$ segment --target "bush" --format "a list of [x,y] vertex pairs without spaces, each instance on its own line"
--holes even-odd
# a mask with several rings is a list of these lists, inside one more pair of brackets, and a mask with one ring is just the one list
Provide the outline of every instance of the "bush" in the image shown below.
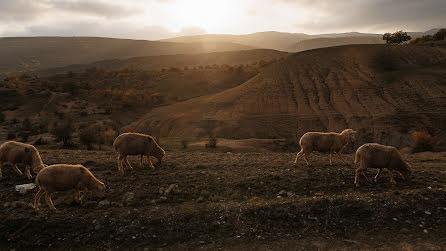
[[181,146],[182,144],[183,149],[187,149],[188,147],[189,141],[185,139],[181,141]]
[[437,141],[436,137],[432,137],[429,133],[426,132],[416,131],[412,134],[414,140],[414,144],[413,151],[415,152],[432,151]]
[[406,32],[400,31],[398,31],[392,34],[390,33],[385,33],[383,36],[383,40],[387,41],[385,42],[388,43],[393,43],[400,44],[407,41],[411,40],[411,38]]
[[56,136],[59,140],[63,141],[63,145],[64,147],[71,146],[71,140],[74,127],[72,120],[69,116],[68,118],[67,118],[63,120],[53,121],[51,124],[50,129],[50,133],[51,133]]
[[209,138],[209,140],[207,144],[204,146],[207,148],[216,148],[217,146],[217,138]]

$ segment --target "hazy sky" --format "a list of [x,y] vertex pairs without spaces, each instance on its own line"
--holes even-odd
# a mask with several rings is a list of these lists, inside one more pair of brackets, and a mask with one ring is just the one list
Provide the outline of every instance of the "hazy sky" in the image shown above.
[[220,33],[243,34],[264,31],[277,31],[312,34],[355,31],[379,33],[390,32],[402,29],[408,31],[423,31],[436,27],[446,27],[446,0],[144,0],[0,0],[0,36],[100,36],[155,40],[180,35],[191,35],[209,33]]

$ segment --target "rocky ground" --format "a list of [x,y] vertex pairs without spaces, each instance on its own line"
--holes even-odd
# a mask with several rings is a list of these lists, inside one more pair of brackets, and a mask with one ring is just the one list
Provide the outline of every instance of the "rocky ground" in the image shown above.
[[[137,158],[132,158],[133,170],[126,169],[123,176],[118,175],[115,154],[107,151],[41,150],[43,161],[48,164],[59,163],[82,163],[107,185],[105,198],[90,197],[81,205],[73,201],[74,192],[55,193],[53,199],[59,212],[53,214],[42,199],[41,212],[36,213],[29,206],[36,191],[32,191],[23,195],[14,191],[14,185],[30,182],[25,176],[19,177],[10,166],[3,166],[3,178],[0,182],[0,249],[92,248],[102,250],[127,248],[156,249],[240,249],[255,248],[260,250],[277,249],[407,249],[446,249],[446,235],[443,228],[446,223],[446,153],[424,153],[405,156],[413,165],[413,178],[407,182],[396,176],[397,185],[390,185],[386,171],[377,184],[368,184],[363,178],[361,188],[354,187],[354,166],[340,164],[340,159],[335,159],[335,165],[328,166],[328,155],[312,155],[312,167],[305,166],[303,160],[297,167],[293,167],[294,154],[278,153],[168,152],[165,162],[154,170],[139,167]],[[377,170],[369,170],[368,175],[373,176]],[[347,159],[353,163],[353,155],[347,155]]]

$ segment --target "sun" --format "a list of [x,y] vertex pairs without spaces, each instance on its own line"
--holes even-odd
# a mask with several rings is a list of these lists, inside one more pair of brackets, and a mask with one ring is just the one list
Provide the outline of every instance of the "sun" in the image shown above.
[[182,0],[175,2],[174,11],[174,17],[177,21],[180,26],[185,27],[199,27],[204,29],[208,31],[217,31],[222,29],[228,24],[235,5],[233,1],[229,0],[223,1],[199,0]]

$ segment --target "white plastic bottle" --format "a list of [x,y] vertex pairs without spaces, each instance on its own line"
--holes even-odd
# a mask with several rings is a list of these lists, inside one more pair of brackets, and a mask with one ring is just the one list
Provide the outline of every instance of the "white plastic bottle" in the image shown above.
[[16,185],[15,187],[16,191],[20,192],[18,193],[24,194],[29,190],[34,189],[37,185],[34,183],[29,183],[27,184]]

